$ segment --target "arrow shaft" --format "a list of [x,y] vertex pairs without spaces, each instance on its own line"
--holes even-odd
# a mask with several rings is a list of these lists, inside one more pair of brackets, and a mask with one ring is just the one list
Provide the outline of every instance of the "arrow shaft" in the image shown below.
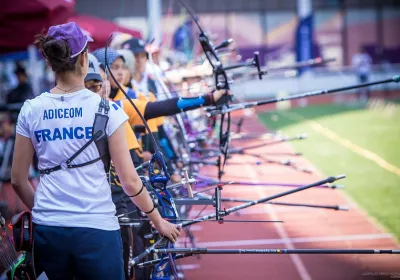
[[285,101],[320,95],[333,93],[355,89],[360,88],[381,84],[392,82],[400,82],[400,76],[395,76],[395,77],[388,79],[367,83],[349,86],[336,88],[332,89],[327,89],[314,91],[298,94],[280,98],[276,98],[260,101],[238,104],[234,104],[227,108],[209,107],[207,111],[209,112],[209,116],[213,116],[234,111],[253,107]]
[[336,88],[332,89],[327,89],[315,91],[308,92],[300,94],[288,96],[289,97],[276,98],[268,100],[263,101],[255,102],[258,105],[262,105],[279,102],[281,101],[285,101],[302,98],[314,96],[318,95],[329,94],[344,91],[360,88],[365,87],[381,84],[391,82],[393,81],[392,77],[391,79],[389,79],[373,82],[368,83],[349,86]]
[[[347,210],[346,208],[336,205],[325,205],[305,204],[295,203],[277,202],[266,202],[266,204],[271,204],[275,205],[288,206],[301,207],[318,208],[336,210]],[[250,202],[250,200],[242,199],[226,198],[222,198],[222,201],[225,202],[236,202],[241,203],[246,202]]]
[[252,66],[254,65],[253,62],[247,62],[243,63],[235,64],[223,67],[223,70],[226,71],[235,69],[245,67]]
[[192,165],[196,165],[198,164],[210,166],[218,166],[218,163],[215,161],[211,161],[199,160],[191,159],[185,164]]
[[281,67],[267,68],[266,71],[268,72],[284,70],[289,70],[299,68],[306,66],[311,66],[325,63],[334,61],[336,60],[335,58],[323,59],[319,58],[315,58],[310,60],[304,61],[291,65],[289,65]]
[[153,251],[156,253],[163,253],[168,254],[172,253],[191,254],[400,254],[400,250],[368,249],[218,249],[196,248],[175,248],[173,249],[154,249]]

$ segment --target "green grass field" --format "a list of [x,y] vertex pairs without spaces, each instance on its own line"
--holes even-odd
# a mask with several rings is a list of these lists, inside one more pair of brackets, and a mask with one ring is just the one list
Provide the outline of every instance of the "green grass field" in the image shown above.
[[330,139],[322,133],[314,129],[308,120],[314,121],[354,144],[377,155],[395,167],[400,168],[400,106],[397,102],[394,106],[394,112],[389,113],[381,109],[366,109],[359,107],[334,104],[291,109],[258,114],[260,119],[270,130],[281,130],[289,136],[304,132],[308,134],[308,140],[291,142],[297,152],[301,152],[321,172],[326,175],[346,174],[347,178],[340,183],[345,184],[345,192],[363,209],[381,225],[396,236],[397,240],[400,240],[400,176],[387,170],[352,150]]

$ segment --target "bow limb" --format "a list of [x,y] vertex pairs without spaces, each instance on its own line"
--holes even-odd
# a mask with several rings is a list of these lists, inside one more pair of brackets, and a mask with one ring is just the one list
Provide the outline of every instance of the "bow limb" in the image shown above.
[[[230,89],[227,75],[222,63],[217,54],[216,50],[199,23],[197,19],[192,12],[182,0],[178,0],[181,4],[187,11],[191,16],[193,20],[196,24],[200,32],[199,37],[199,41],[205,55],[207,59],[213,70],[215,86],[217,90],[224,90],[226,91],[223,97],[217,103],[217,107],[225,108],[227,106],[226,103],[230,101],[231,97],[228,93]],[[230,124],[231,118],[230,113],[227,113],[227,123],[225,132],[224,127],[225,114],[221,114],[219,137],[219,147],[225,159],[218,161],[218,177],[220,181],[223,175],[223,171],[228,155],[228,151],[230,135]]]

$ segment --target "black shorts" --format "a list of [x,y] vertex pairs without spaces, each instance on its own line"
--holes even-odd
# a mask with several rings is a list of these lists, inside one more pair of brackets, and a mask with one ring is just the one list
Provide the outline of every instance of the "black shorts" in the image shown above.
[[116,230],[110,231],[90,228],[76,227],[63,227],[34,225],[34,247],[33,251],[34,255],[35,270],[39,273],[43,270],[49,279],[69,280],[73,277],[78,280],[82,279],[89,280],[107,280],[111,279],[120,280],[125,280],[123,267],[122,248],[122,242],[120,230]]

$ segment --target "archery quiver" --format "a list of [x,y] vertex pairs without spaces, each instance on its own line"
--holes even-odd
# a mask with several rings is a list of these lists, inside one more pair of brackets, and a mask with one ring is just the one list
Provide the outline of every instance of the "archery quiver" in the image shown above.
[[33,232],[32,215],[30,211],[24,211],[12,217],[11,221],[11,225],[13,230],[14,247],[18,253],[20,251],[32,252],[33,240]]
[[[97,112],[95,116],[93,127],[92,138],[76,152],[67,160],[58,165],[54,167],[42,170],[39,170],[40,175],[47,175],[55,171],[62,170],[66,170],[72,168],[78,168],[89,165],[95,163],[100,160],[102,160],[106,174],[110,171],[111,160],[108,148],[108,141],[106,133],[106,129],[109,118],[108,114],[110,109],[109,101],[103,98],[102,98]],[[92,142],[94,142],[99,152],[99,157],[93,160],[84,163],[78,164],[72,164],[73,160],[85,150]]]
[[14,265],[14,267],[6,272],[6,275],[7,279],[12,280],[32,280],[37,279],[36,276],[35,270],[33,266],[33,258],[32,253],[24,253],[20,258],[18,262]]

